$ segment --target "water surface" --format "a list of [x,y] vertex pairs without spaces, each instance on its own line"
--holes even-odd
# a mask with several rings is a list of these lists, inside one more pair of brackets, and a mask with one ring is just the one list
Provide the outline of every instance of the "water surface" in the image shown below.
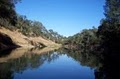
[[94,76],[94,67],[90,67],[91,64],[89,64],[90,62],[85,59],[83,59],[87,57],[82,57],[82,53],[80,56],[79,52],[77,52],[71,51],[73,52],[63,50],[61,49],[55,51],[39,52],[42,50],[31,50],[19,49],[15,49],[17,50],[7,51],[4,52],[10,52],[10,53],[3,55],[0,56],[0,79],[95,79]]

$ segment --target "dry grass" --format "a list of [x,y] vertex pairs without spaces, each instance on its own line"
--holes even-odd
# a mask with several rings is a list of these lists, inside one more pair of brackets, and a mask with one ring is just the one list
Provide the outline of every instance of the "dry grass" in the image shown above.
[[39,36],[40,37],[28,37],[24,35],[17,31],[11,31],[5,28],[1,27],[0,30],[1,33],[6,34],[11,38],[14,43],[18,45],[24,47],[28,47],[26,48],[30,47],[34,47],[35,46],[31,45],[30,41],[32,41],[36,43],[41,43],[47,46],[48,47],[53,47],[58,46],[59,48],[60,44],[57,44],[49,40],[43,39],[43,38]]

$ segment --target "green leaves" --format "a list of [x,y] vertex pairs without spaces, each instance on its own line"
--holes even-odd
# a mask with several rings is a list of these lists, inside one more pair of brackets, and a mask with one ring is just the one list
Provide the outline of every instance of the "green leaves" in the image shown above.
[[106,5],[104,6],[105,12],[106,20],[113,23],[113,22],[117,22],[120,23],[120,0],[106,0]]
[[97,29],[95,28],[91,29],[88,29],[90,30],[85,29],[80,33],[75,34],[74,36],[68,37],[64,44],[66,45],[67,43],[68,46],[72,46],[73,47],[74,46],[78,49],[86,49],[84,50],[88,49],[86,50],[92,50],[94,46],[98,44],[99,42],[97,36],[96,37]]
[[[0,0],[0,19],[2,20],[6,19],[6,21],[8,21],[11,25],[15,25],[17,20],[17,18],[15,8],[15,3],[19,1],[17,0]],[[0,22],[1,25],[6,26],[5,24],[6,23],[2,24],[3,22]],[[8,26],[9,26],[9,25],[8,24]]]
[[103,20],[102,21],[101,25],[99,26],[98,33],[97,33],[100,39],[101,39],[101,43],[100,44],[102,48],[103,49],[108,52],[109,50],[110,52],[114,50],[112,49],[116,49],[115,51],[119,49],[120,45],[120,41],[119,43],[120,37],[120,0],[106,0],[105,9],[105,14],[106,18]]

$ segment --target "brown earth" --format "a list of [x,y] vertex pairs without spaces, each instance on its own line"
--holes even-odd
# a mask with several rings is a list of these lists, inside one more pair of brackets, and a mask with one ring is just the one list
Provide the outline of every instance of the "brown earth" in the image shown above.
[[[7,29],[3,27],[0,27],[0,34],[2,35],[6,35],[10,38],[13,43],[17,45],[22,47],[31,48],[36,46],[40,46],[41,47],[40,45],[42,44],[48,47],[59,47],[60,45],[61,44],[57,44],[50,40],[43,39],[41,36],[37,37],[28,37],[24,35],[16,30],[17,31],[12,31]],[[1,46],[2,44],[1,39],[0,41]],[[6,47],[4,44],[3,47]]]

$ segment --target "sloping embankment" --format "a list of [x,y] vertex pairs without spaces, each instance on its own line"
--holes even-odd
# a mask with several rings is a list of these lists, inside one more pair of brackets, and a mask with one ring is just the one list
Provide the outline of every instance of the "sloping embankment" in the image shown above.
[[0,49],[11,48],[17,47],[19,46],[15,44],[15,42],[14,44],[12,40],[8,35],[0,33]]
[[[43,39],[43,38],[39,36],[40,37],[28,37],[17,31],[11,31],[5,28],[1,27],[0,29],[0,33],[2,37],[3,36],[2,38],[5,36],[6,36],[10,39],[6,39],[12,42],[10,43],[14,43],[13,44],[18,46],[25,47],[29,48],[30,46],[30,48],[33,47],[37,46],[41,47],[42,44],[48,47],[53,47],[60,46],[60,45],[53,42],[49,40]],[[4,43],[3,45],[3,39],[1,39],[0,40],[1,47],[5,47],[8,46],[6,42],[6,46]],[[9,44],[9,48],[11,45],[12,44]],[[4,41],[5,43],[5,40]]]

